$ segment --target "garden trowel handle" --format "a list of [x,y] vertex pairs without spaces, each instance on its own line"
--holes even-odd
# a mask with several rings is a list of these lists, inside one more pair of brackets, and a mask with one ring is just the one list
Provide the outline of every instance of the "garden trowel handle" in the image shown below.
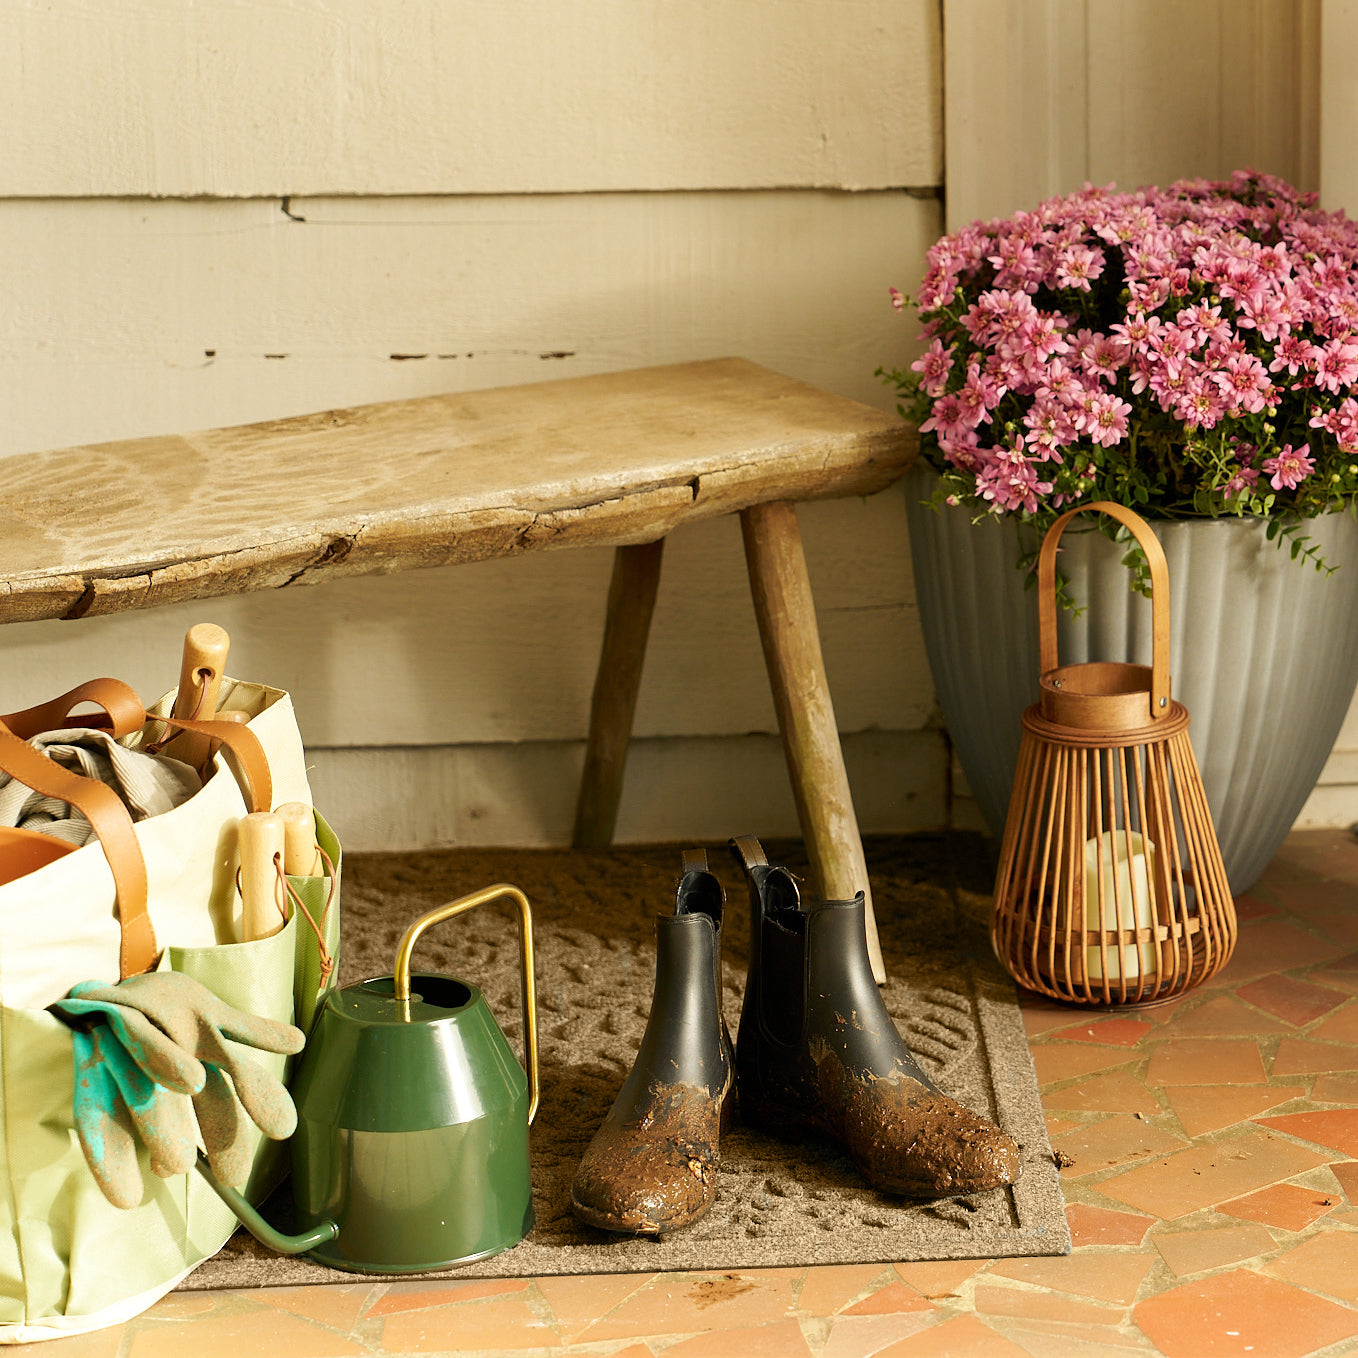
[[323,1221],[308,1231],[292,1236],[276,1231],[238,1191],[220,1182],[212,1170],[205,1156],[200,1151],[196,1167],[212,1189],[256,1239],[269,1248],[284,1254],[301,1254],[337,1237],[339,1233],[338,1223],[330,1220]]
[[525,1064],[530,1099],[527,1119],[531,1126],[539,1104],[540,1093],[531,909],[525,894],[515,886],[501,883],[464,896],[431,911],[413,922],[407,929],[398,946],[394,969],[394,998],[402,1004],[405,1020],[410,1020],[411,974],[411,958],[416,942],[426,929],[480,905],[506,897],[514,901],[519,911],[521,954],[522,998],[525,1041]]
[[[190,627],[184,639],[179,685],[171,715],[178,719],[209,721],[215,717],[224,668],[230,644],[229,634],[217,624],[200,623]],[[196,732],[181,732],[170,742],[173,756],[201,770],[211,754],[211,741]]]

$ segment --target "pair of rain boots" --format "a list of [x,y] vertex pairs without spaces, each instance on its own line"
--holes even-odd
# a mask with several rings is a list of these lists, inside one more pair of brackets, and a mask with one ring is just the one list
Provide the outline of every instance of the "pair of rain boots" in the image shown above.
[[673,913],[656,920],[656,985],[649,1019],[633,1069],[581,1162],[572,1186],[572,1209],[588,1225],[618,1233],[659,1234],[683,1227],[700,1218],[715,1198],[720,1135],[731,1116],[737,1088],[742,1117],[752,1125],[781,1134],[800,1129],[824,1135],[847,1150],[863,1178],[878,1191],[917,1199],[962,1195],[1012,1184],[1019,1173],[1019,1148],[1005,1133],[937,1090],[899,1035],[873,978],[866,945],[864,899],[804,903],[789,870],[769,864],[757,839],[744,837],[731,841],[749,882],[751,917],[750,959],[737,1042],[733,1046],[721,1012],[720,950],[724,895],[701,850],[686,851]]

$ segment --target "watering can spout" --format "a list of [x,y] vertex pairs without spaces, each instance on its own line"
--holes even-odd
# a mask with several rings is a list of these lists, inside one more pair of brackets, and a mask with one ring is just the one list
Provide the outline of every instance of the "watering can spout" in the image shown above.
[[309,1230],[296,1235],[287,1235],[273,1228],[238,1191],[220,1182],[212,1170],[205,1156],[200,1153],[197,1162],[197,1168],[212,1189],[256,1239],[274,1251],[290,1255],[304,1253],[336,1238],[339,1233],[339,1226],[334,1220],[323,1220]]

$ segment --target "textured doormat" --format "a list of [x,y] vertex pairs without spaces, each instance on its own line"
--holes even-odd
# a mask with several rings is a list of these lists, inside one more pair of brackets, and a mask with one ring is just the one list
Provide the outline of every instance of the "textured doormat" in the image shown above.
[[[997,1122],[1023,1147],[1023,1174],[1015,1187],[928,1204],[879,1195],[860,1180],[848,1158],[823,1142],[780,1140],[738,1124],[722,1141],[718,1198],[707,1216],[688,1229],[656,1239],[616,1238],[580,1224],[568,1210],[570,1184],[584,1150],[628,1072],[649,1014],[654,974],[654,915],[671,910],[681,860],[678,846],[635,847],[603,851],[476,849],[345,859],[342,983],[391,973],[397,940],[410,920],[450,899],[498,881],[519,885],[534,906],[542,1102],[531,1133],[536,1230],[515,1249],[455,1272],[460,1278],[756,1267],[1060,1254],[1071,1249],[1063,1202],[1013,984],[994,959],[986,934],[995,849],[979,835],[870,837],[865,844],[888,979],[885,1003],[921,1062],[944,1091]],[[483,907],[428,931],[416,951],[414,970],[447,973],[479,986],[516,1051],[521,1051],[516,915],[506,904]],[[188,1289],[352,1282],[354,1278],[307,1260],[275,1256],[242,1231],[181,1285]],[[748,896],[738,867],[723,848],[709,848],[710,865],[727,888],[723,970],[725,1012],[736,1032],[748,952]],[[799,843],[767,842],[769,857],[804,875],[806,858]],[[287,1229],[286,1185],[265,1212]]]

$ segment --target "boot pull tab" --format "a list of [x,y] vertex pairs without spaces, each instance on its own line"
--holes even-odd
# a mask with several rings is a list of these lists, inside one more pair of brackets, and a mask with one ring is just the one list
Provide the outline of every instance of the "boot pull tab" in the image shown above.
[[686,876],[692,873],[703,873],[708,871],[707,853],[703,848],[692,848],[682,851],[682,875]]
[[734,854],[738,857],[747,873],[755,867],[768,866],[768,860],[758,839],[753,836],[741,836],[730,839],[730,846]]

